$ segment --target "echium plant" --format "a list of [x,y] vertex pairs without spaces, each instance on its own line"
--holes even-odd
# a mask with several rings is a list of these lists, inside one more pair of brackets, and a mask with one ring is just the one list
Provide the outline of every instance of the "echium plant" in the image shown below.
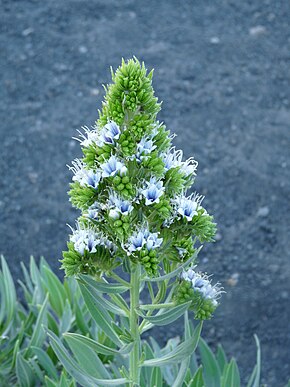
[[[98,345],[96,340],[84,338],[81,342],[97,352],[116,355],[107,364],[107,374],[98,373],[96,365],[94,376],[79,370],[76,363],[66,363],[69,356],[64,347],[58,347],[54,342],[54,349],[69,372],[83,385],[93,383],[100,385],[126,384],[131,386],[154,385],[152,381],[162,381],[159,366],[181,363],[177,385],[186,385],[191,382],[184,363],[194,351],[198,342],[202,321],[192,331],[186,310],[192,311],[196,320],[210,319],[217,306],[221,290],[218,284],[213,285],[208,276],[196,271],[196,259],[201,243],[212,241],[216,230],[216,225],[203,206],[203,196],[196,193],[188,193],[192,186],[196,175],[197,163],[193,158],[183,160],[183,152],[172,145],[173,136],[157,118],[160,107],[152,87],[152,71],[148,74],[144,65],[135,58],[123,63],[112,76],[113,82],[105,88],[106,94],[98,120],[92,130],[85,127],[78,138],[83,152],[83,157],[72,162],[73,181],[69,192],[71,203],[82,212],[69,238],[68,250],[63,253],[62,267],[67,276],[77,276],[84,299],[96,323],[110,339],[114,349]],[[185,314],[185,341],[169,351],[165,350],[158,355],[141,338],[141,334],[155,325],[166,325]],[[139,296],[143,289],[147,289],[151,298],[151,304],[142,304]],[[121,295],[127,291],[130,295],[129,305]],[[121,276],[119,267],[124,270]]]

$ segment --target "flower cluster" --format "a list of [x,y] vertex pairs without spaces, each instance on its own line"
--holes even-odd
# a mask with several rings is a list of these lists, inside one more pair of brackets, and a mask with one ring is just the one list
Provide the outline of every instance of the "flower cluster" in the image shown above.
[[[69,195],[72,204],[82,212],[78,222],[78,229],[72,233],[62,263],[67,275],[88,272],[88,262],[90,258],[93,263],[93,271],[99,274],[127,260],[140,263],[149,276],[157,276],[165,261],[169,264],[185,262],[194,255],[196,242],[212,241],[216,230],[214,220],[201,205],[203,197],[197,194],[187,195],[187,190],[191,188],[196,174],[197,162],[192,158],[184,160],[182,151],[175,149],[172,144],[173,136],[166,130],[165,125],[157,121],[156,117],[160,107],[152,87],[152,72],[148,74],[146,68],[135,59],[122,63],[113,76],[113,83],[107,86],[105,100],[98,120],[92,130],[85,127],[78,138],[84,155],[80,160],[75,160],[70,168],[73,174]],[[112,267],[97,259],[100,250]],[[114,248],[104,241],[114,241]]]
[[191,301],[191,305],[190,308],[194,311],[196,319],[209,319],[214,311],[218,305],[218,300],[222,292],[222,288],[218,284],[212,285],[210,280],[207,275],[195,272],[192,267],[182,272],[179,283],[175,290],[175,300],[177,304]]

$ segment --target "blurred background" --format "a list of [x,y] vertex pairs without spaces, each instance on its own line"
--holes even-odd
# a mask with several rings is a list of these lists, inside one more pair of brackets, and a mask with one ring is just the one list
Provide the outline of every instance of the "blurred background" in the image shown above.
[[[199,163],[195,189],[206,196],[204,206],[214,215],[218,225],[217,242],[205,247],[200,255],[200,268],[214,274],[214,280],[222,282],[226,292],[213,320],[205,324],[204,335],[213,348],[221,341],[227,352],[237,358],[244,374],[248,374],[255,361],[255,347],[253,334],[257,333],[261,341],[263,361],[263,380],[270,386],[282,386],[290,375],[290,311],[289,307],[290,285],[290,86],[290,4],[288,0],[153,1],[113,0],[82,1],[34,0],[11,1],[0,0],[0,76],[1,164],[0,195],[0,253],[5,255],[15,278],[21,277],[20,261],[28,262],[30,255],[45,257],[60,276],[59,265],[69,232],[66,223],[73,224],[78,213],[72,209],[67,196],[71,174],[65,166],[81,154],[78,143],[70,139],[82,125],[91,126],[96,119],[104,93],[102,85],[110,82],[109,65],[116,69],[123,57],[127,59],[135,55],[150,69],[155,68],[153,83],[157,95],[164,103],[159,118],[176,134],[175,145],[183,149],[186,157],[194,155]],[[159,331],[161,336],[174,333]]]

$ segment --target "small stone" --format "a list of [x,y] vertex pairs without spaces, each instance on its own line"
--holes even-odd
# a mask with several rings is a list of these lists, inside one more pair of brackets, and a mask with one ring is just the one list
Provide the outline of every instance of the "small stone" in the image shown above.
[[26,37],[33,33],[34,31],[34,29],[30,27],[22,31],[22,36]]
[[281,298],[284,299],[288,299],[289,297],[289,293],[286,291],[282,291],[281,294]]
[[92,96],[96,96],[99,95],[100,92],[98,88],[91,88],[90,93]]
[[218,241],[222,240],[222,234],[221,233],[217,233],[215,236],[215,240]]
[[78,49],[81,54],[84,54],[88,52],[88,51],[87,47],[83,46],[79,46],[79,48]]
[[28,175],[28,177],[31,183],[34,184],[35,184],[38,178],[38,174],[35,172],[29,172]]
[[266,206],[259,208],[257,214],[258,217],[267,217],[269,214],[269,208]]
[[237,285],[239,278],[239,273],[233,273],[230,278],[226,281],[228,285],[233,287]]
[[287,166],[287,162],[282,162],[281,166],[282,168],[286,168]]
[[215,44],[215,45],[220,43],[220,39],[217,37],[215,36],[210,38],[210,42],[211,44]]
[[266,33],[266,29],[265,27],[261,25],[256,25],[258,26],[255,26],[249,29],[249,34],[252,36],[258,36],[262,35]]

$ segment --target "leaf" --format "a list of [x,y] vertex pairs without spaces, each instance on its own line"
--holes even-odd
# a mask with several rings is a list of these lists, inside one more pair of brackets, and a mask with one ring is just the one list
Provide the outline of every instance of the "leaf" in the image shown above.
[[67,332],[70,328],[74,317],[72,313],[71,307],[68,299],[66,299],[62,317],[61,316],[59,327],[59,332],[60,336],[65,332]]
[[188,386],[189,387],[205,387],[205,385],[203,379],[202,366],[200,366],[194,375],[193,379],[190,382]]
[[72,342],[73,341],[77,344],[85,345],[89,347],[98,353],[105,355],[111,355],[120,354],[124,355],[130,353],[130,352],[132,348],[132,344],[127,345],[122,348],[119,350],[114,349],[104,345],[92,339],[85,336],[79,335],[81,334],[71,333],[68,332],[63,335],[66,341],[68,342]]
[[30,387],[35,384],[34,383],[34,375],[33,370],[29,364],[22,356],[19,352],[16,358],[16,373],[19,385],[22,387]]
[[182,361],[180,366],[179,371],[173,384],[172,383],[172,387],[181,387],[185,384],[183,384],[189,365],[190,361],[190,357],[188,357]]
[[159,367],[155,367],[154,366],[153,371],[151,376],[150,387],[159,387],[163,385],[163,382],[162,375],[161,371]]
[[170,278],[175,277],[180,273],[181,273],[183,269],[187,267],[191,262],[195,260],[202,247],[201,245],[199,248],[199,249],[196,250],[193,256],[184,263],[177,268],[173,271],[169,273],[159,277],[153,278],[148,277],[144,278],[145,281],[150,282],[160,282],[162,281],[172,279]]
[[[4,333],[7,328],[12,321],[15,315],[16,311],[16,292],[13,280],[4,256],[1,256],[2,273],[1,277],[2,288],[3,294],[1,297],[1,311],[0,324],[3,320],[5,315],[5,323],[0,331],[0,335],[4,335]],[[3,308],[2,306],[3,303]]]
[[88,276],[84,275],[80,275],[78,276],[80,280],[80,281],[85,283],[93,287],[98,291],[102,293],[111,294],[119,294],[125,292],[130,288],[125,286],[117,283],[109,283],[97,281]]
[[111,379],[111,376],[105,367],[102,363],[95,351],[90,347],[86,345],[85,341],[77,341],[67,335],[66,340],[70,348],[74,354],[77,361],[85,373],[93,377],[99,377],[104,378]]
[[257,351],[256,364],[253,370],[247,385],[247,387],[259,387],[260,383],[261,365],[261,356],[260,343],[258,338],[257,335],[254,335],[254,336],[256,343]]
[[218,345],[218,349],[217,352],[216,357],[219,367],[221,371],[222,373],[224,369],[224,368],[227,364],[227,358],[225,353],[221,345]]
[[30,342],[28,346],[28,351],[31,346],[40,347],[41,347],[45,339],[45,333],[43,329],[42,325],[47,326],[47,319],[46,312],[47,314],[48,295],[47,295],[43,304],[39,312],[33,331]]
[[238,367],[235,360],[233,358],[228,365],[224,368],[224,372],[223,373],[221,386],[224,387],[240,387],[240,377]]
[[35,355],[36,356],[41,367],[46,371],[47,375],[57,380],[58,376],[57,370],[53,363],[51,359],[45,351],[44,353],[44,350],[40,348],[32,346],[31,349],[31,350]]
[[64,308],[66,299],[67,298],[65,290],[62,284],[57,277],[51,270],[49,267],[45,266],[44,265],[43,269],[45,284],[45,286],[49,294],[49,301],[52,307],[59,317],[61,317],[63,313]]
[[53,349],[58,358],[61,362],[68,373],[74,378],[75,378],[78,383],[85,387],[91,385],[96,386],[100,385],[101,386],[115,386],[122,385],[129,382],[126,378],[112,379],[100,379],[89,376],[83,373],[82,368],[74,361],[57,336],[52,332],[48,330],[48,335],[50,338],[50,342]]
[[149,360],[145,360],[141,366],[150,366],[148,367],[163,366],[169,364],[180,362],[186,357],[191,355],[195,350],[197,346],[199,340],[202,327],[202,322],[200,322],[194,331],[192,337],[188,340],[180,344],[170,352],[165,355],[158,358],[153,359]]
[[112,321],[111,317],[107,311],[99,302],[90,291],[87,285],[80,283],[79,285],[86,305],[91,315],[96,323],[111,339],[114,343],[120,347],[124,346],[123,345],[115,331],[113,330],[111,325]]
[[136,313],[144,319],[148,321],[157,326],[162,326],[171,323],[177,319],[182,316],[189,307],[191,303],[192,302],[188,302],[174,307],[169,309],[164,310],[164,309],[159,312],[154,316],[148,316],[148,317],[139,309],[136,310]]
[[203,366],[203,375],[206,387],[220,387],[220,382],[221,374],[220,369],[213,353],[208,346],[205,341],[201,338],[199,342],[199,350],[201,357],[201,362]]

